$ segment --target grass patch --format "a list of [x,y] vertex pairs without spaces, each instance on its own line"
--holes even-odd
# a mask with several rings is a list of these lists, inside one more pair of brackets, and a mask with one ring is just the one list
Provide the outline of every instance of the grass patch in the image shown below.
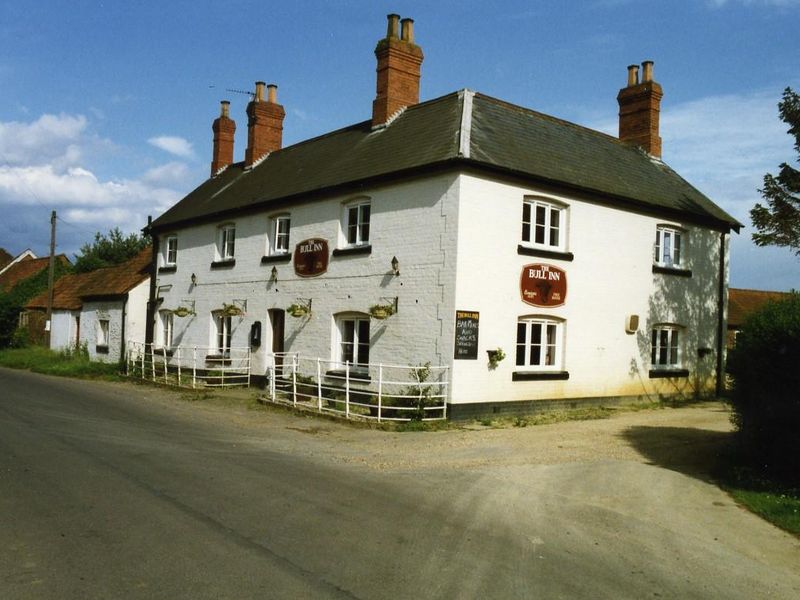
[[43,347],[31,346],[32,347],[0,350],[0,365],[11,368],[28,370],[38,373],[67,377],[113,380],[122,380],[119,370],[119,365],[115,363],[106,363],[90,361],[87,353],[80,350],[74,351],[62,351],[56,352]]
[[722,466],[719,476],[720,484],[737,502],[756,514],[778,527],[796,535],[800,535],[800,488],[780,482],[775,481],[755,472],[752,468],[737,465],[732,457],[728,457]]

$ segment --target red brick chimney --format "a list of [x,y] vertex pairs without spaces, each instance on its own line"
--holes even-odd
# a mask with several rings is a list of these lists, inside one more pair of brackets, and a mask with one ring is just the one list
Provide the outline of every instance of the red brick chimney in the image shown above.
[[387,36],[379,41],[375,49],[377,61],[377,94],[373,103],[372,126],[385,124],[392,115],[401,108],[419,103],[420,66],[424,58],[421,48],[414,43],[413,20],[408,18],[401,21],[399,15],[389,13]]
[[[251,167],[254,162],[266,154],[280,149],[282,145],[282,132],[285,113],[283,106],[277,103],[277,86],[273,84],[267,85],[263,82],[256,82],[255,96],[247,106],[248,124],[248,144],[245,155],[245,167]],[[264,91],[265,85],[268,89],[268,99],[264,101]]]
[[212,123],[213,139],[213,149],[211,167],[211,176],[214,176],[221,169],[228,166],[233,163],[234,149],[234,137],[236,126],[235,122],[229,118],[229,110],[230,102],[222,100],[221,105],[220,116]]
[[632,65],[628,67],[628,85],[620,90],[617,97],[619,105],[619,138],[624,142],[637,145],[644,149],[647,153],[660,159],[662,142],[659,132],[659,125],[660,103],[663,93],[661,86],[653,80],[653,61],[646,61],[641,64],[643,69],[642,82],[639,81],[638,65]]

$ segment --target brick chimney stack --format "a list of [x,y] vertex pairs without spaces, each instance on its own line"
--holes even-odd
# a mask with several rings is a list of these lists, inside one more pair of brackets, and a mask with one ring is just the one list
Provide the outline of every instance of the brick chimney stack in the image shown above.
[[235,122],[229,118],[229,110],[230,102],[223,100],[221,103],[220,116],[212,123],[213,139],[213,149],[211,167],[211,176],[213,176],[221,169],[228,166],[233,163],[234,149],[234,136],[236,128]]
[[373,103],[372,126],[383,125],[398,109],[419,103],[420,66],[424,58],[421,48],[414,43],[413,20],[409,18],[401,20],[398,14],[388,14],[387,36],[379,41],[375,49],[377,61],[377,93]]
[[661,158],[662,142],[659,132],[660,101],[664,95],[661,86],[653,80],[653,61],[644,61],[642,65],[642,81],[639,83],[639,65],[632,65],[628,67],[628,85],[620,90],[617,97],[619,108],[619,138],[624,142],[640,146],[649,154],[657,158]]
[[[245,168],[251,167],[254,162],[266,154],[280,149],[282,145],[282,132],[285,113],[283,106],[277,103],[277,86],[273,84],[267,85],[263,82],[256,82],[255,96],[247,106],[248,124],[248,144],[245,154]],[[264,100],[264,89],[266,85],[268,92],[268,99]]]

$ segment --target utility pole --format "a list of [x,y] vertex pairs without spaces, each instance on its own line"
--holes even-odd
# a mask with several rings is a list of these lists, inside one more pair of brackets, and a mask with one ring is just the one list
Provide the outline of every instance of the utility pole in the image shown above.
[[52,329],[52,310],[54,291],[55,252],[56,234],[56,212],[54,209],[51,214],[51,234],[49,264],[48,285],[47,312],[46,321],[46,328],[45,337],[47,348],[50,348],[51,335]]

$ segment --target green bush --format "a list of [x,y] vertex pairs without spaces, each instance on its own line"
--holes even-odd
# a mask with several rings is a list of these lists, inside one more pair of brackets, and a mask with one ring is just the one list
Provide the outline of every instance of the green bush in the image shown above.
[[798,450],[798,437],[800,433],[800,294],[795,293],[785,300],[770,303],[746,320],[737,338],[736,345],[729,358],[729,369],[734,381],[731,399],[734,413],[733,421],[737,428],[740,447],[746,459],[765,474],[785,480],[800,481],[800,454]]

